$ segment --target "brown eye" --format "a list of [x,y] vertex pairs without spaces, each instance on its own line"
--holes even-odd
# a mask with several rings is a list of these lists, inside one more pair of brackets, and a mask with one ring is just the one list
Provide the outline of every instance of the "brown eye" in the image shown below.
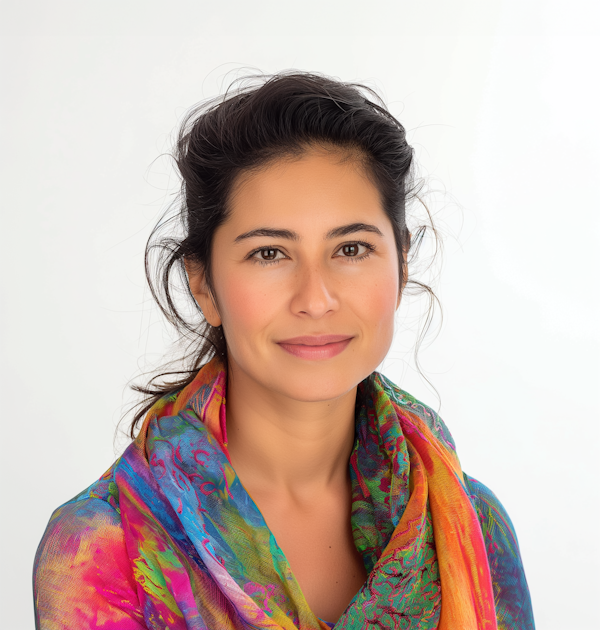
[[358,253],[358,244],[349,244],[343,246],[342,250],[345,256],[356,256]]
[[276,264],[285,259],[286,257],[280,249],[271,247],[265,247],[256,250],[249,255],[249,258],[254,262],[263,265]]
[[336,257],[340,258],[344,258],[348,260],[348,262],[359,262],[369,257],[376,249],[374,245],[366,242],[353,242],[347,243],[340,246],[336,253]]
[[262,249],[264,250],[260,250],[261,256],[264,260],[274,260],[277,254],[278,250],[274,249]]

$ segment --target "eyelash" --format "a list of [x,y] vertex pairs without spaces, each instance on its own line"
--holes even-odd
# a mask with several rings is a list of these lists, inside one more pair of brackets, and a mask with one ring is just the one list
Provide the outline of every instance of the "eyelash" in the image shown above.
[[[367,252],[359,256],[341,256],[342,258],[346,258],[353,263],[359,262],[369,257],[376,249],[374,244],[362,241],[355,241],[341,244],[337,251],[348,245],[361,245],[367,248]],[[258,253],[265,250],[269,250],[282,251],[278,248],[273,246],[264,246],[266,247],[261,247],[249,253],[247,258],[252,260],[254,262],[263,266],[279,263],[282,259],[270,260],[259,259],[253,257]]]

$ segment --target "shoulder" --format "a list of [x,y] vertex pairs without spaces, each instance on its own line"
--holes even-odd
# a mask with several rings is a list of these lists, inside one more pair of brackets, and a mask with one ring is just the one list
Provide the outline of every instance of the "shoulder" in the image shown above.
[[37,551],[34,563],[33,580],[37,628],[70,629],[75,623],[79,629],[96,628],[99,624],[98,611],[103,610],[102,628],[124,630],[145,628],[139,606],[136,584],[132,572],[121,522],[117,491],[114,483],[112,467],[101,479],[53,512]]
[[485,485],[476,479],[463,472],[465,487],[472,503],[480,516],[480,520],[486,529],[483,535],[501,530],[512,550],[518,551],[518,543],[515,530],[511,520],[506,510],[495,494]]
[[76,557],[84,551],[82,542],[107,545],[111,541],[118,546],[123,540],[123,531],[121,527],[120,509],[118,503],[118,493],[114,479],[114,464],[100,479],[55,510],[51,516],[37,552],[35,569],[39,569],[39,563],[49,559],[55,552],[60,551],[62,556],[71,555]]
[[516,533],[508,513],[496,495],[485,485],[467,474],[463,474],[465,486],[469,498],[479,517],[491,572],[494,591],[499,630],[529,630],[534,628],[534,624],[531,600],[519,549]]

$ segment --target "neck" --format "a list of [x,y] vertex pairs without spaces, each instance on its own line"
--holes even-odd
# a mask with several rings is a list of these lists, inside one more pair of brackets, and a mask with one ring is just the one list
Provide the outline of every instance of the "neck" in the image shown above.
[[228,378],[226,408],[228,450],[234,469],[245,486],[268,488],[274,492],[292,495],[300,499],[317,491],[335,488],[348,483],[348,461],[354,444],[356,387],[338,398],[331,400],[312,402],[293,400],[265,388],[240,370],[230,365]]

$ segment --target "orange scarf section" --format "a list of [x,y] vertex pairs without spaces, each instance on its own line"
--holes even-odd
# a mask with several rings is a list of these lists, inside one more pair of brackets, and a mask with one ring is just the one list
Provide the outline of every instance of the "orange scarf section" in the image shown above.
[[426,506],[428,498],[432,516],[434,536],[441,581],[442,603],[439,630],[497,630],[497,625],[493,589],[486,551],[479,521],[461,482],[462,476],[461,466],[455,454],[442,446],[422,419],[392,402],[400,419],[408,444],[411,468],[410,485],[411,495],[406,509],[378,563],[384,563],[397,547],[412,546],[421,529],[416,527],[426,518]]

